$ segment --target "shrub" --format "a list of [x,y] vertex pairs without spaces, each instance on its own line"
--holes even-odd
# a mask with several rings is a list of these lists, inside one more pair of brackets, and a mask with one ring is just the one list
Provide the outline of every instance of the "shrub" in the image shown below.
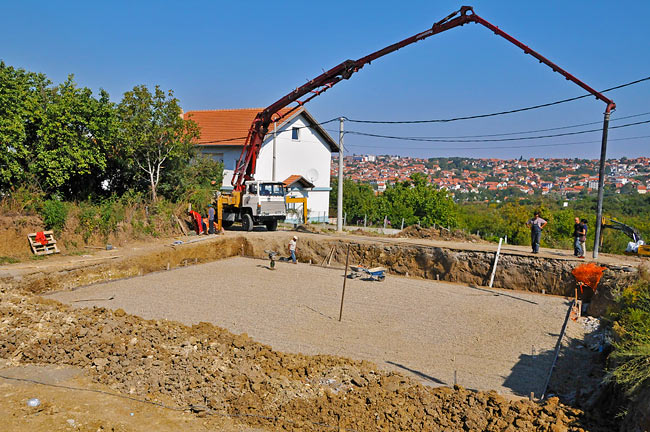
[[96,207],[89,203],[80,203],[80,211],[78,216],[79,220],[79,225],[77,229],[77,233],[81,234],[85,242],[87,243],[92,235],[96,230],[99,225],[99,220]]
[[633,395],[640,389],[650,384],[650,282],[641,280],[622,291],[617,300],[619,310],[610,314],[609,318],[615,321],[613,326],[617,339],[614,345],[614,350],[609,358],[610,364],[610,379],[622,386],[629,396]]
[[20,214],[25,215],[38,213],[37,212],[40,203],[45,195],[35,187],[21,186],[17,188],[13,188],[5,195],[3,195],[0,201],[0,209],[2,213],[9,214]]
[[43,221],[47,228],[52,229],[60,233],[64,228],[68,213],[68,205],[62,201],[56,200],[46,200],[41,209],[41,214]]
[[107,199],[99,206],[99,231],[106,237],[117,230],[119,223],[125,219],[125,207],[121,200],[113,199]]

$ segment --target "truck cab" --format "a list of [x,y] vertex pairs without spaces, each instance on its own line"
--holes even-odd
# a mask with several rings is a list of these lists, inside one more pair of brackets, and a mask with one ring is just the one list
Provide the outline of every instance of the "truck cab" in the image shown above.
[[239,206],[225,206],[223,213],[223,226],[226,227],[237,221],[242,223],[242,228],[246,231],[251,231],[255,225],[265,225],[268,231],[275,231],[279,221],[284,221],[286,217],[285,190],[283,183],[279,182],[253,180],[245,182],[245,189],[241,196],[241,202]]

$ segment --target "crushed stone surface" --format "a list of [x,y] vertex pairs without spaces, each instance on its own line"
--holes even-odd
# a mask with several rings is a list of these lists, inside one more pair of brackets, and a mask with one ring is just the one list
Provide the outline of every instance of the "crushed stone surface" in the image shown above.
[[[279,263],[272,272],[265,261],[238,257],[214,262],[85,287],[72,291],[55,293],[50,297],[78,308],[97,306],[123,310],[147,319],[165,319],[178,321],[190,325],[206,321],[236,333],[244,333],[276,350],[292,353],[338,355],[360,360],[370,360],[385,369],[403,372],[430,386],[450,386],[457,383],[467,388],[524,396],[541,394],[553,357],[553,350],[568,307],[567,299],[520,292],[497,290],[389,276],[382,282],[371,282],[358,279],[347,280],[342,323],[338,321],[343,278],[343,271],[302,264],[296,265]],[[569,322],[568,336],[581,336],[584,330],[578,323]]]

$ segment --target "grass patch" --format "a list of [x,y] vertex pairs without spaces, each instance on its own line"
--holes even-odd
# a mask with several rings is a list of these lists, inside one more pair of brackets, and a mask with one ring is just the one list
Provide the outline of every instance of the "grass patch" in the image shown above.
[[75,250],[73,251],[67,252],[66,255],[71,256],[79,256],[87,254],[90,254],[90,251],[86,250]]
[[0,256],[0,265],[17,263],[21,261],[20,260],[12,257],[4,256]]

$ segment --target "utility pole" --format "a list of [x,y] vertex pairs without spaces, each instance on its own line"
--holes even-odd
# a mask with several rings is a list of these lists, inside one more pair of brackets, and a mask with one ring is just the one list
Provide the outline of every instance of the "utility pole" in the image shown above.
[[276,148],[277,128],[277,122],[274,121],[273,143],[273,153],[272,174],[272,181],[276,182]]
[[344,141],[344,116],[339,118],[340,123],[339,138],[339,149],[338,172],[338,183],[337,206],[337,231],[342,233],[343,229],[343,167],[344,147],[343,149]]
[[598,197],[597,198],[597,211],[593,257],[594,259],[598,258],[602,225],[602,211],[604,190],[605,170],[606,156],[608,133],[608,128],[611,110],[611,105],[608,105],[604,117],[602,139],[600,159],[599,172]]

